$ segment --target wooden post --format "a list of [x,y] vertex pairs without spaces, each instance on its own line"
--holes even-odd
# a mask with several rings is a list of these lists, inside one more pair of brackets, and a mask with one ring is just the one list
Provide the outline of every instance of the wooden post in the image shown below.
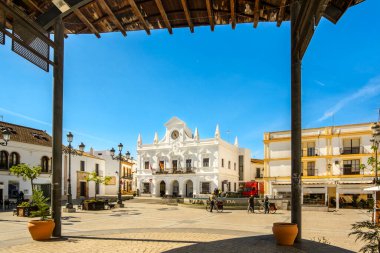
[[54,42],[56,46],[54,52],[54,59],[53,88],[53,148],[52,152],[53,156],[52,173],[52,194],[51,199],[52,213],[52,217],[55,223],[55,227],[52,235],[56,237],[61,237],[61,207],[62,185],[62,129],[63,107],[63,85],[64,41],[64,28],[62,18],[58,17],[55,23],[54,32]]
[[291,7],[291,189],[292,193],[291,200],[291,222],[297,224],[298,228],[298,234],[295,242],[300,242],[302,235],[302,219],[301,215],[302,211],[301,200],[301,151],[302,147],[301,138],[302,131],[301,124],[301,58],[298,50],[295,50],[296,46],[295,46],[298,42],[298,31],[294,31],[295,24],[300,11],[300,2],[296,0],[293,0]]

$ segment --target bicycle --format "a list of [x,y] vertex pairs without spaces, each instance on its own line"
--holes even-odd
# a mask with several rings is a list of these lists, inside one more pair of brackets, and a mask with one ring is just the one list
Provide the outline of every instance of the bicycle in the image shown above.
[[[277,209],[276,205],[274,204],[276,203],[269,203],[269,213],[273,214],[276,213]],[[259,213],[264,213],[265,211],[265,207],[264,200],[261,204],[259,201],[259,205],[257,209]]]
[[[216,201],[215,199],[214,203],[213,210],[216,210],[218,212],[223,212],[223,202],[221,201]],[[211,204],[209,200],[208,199],[206,206],[206,211],[210,212],[211,210]]]

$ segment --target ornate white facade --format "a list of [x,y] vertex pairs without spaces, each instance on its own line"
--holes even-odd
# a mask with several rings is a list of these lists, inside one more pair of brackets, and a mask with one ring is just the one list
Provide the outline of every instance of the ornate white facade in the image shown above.
[[236,137],[234,145],[233,145],[221,139],[218,125],[216,128],[215,134],[213,138],[201,139],[196,128],[193,134],[184,122],[174,116],[165,124],[166,130],[165,135],[160,141],[156,132],[152,144],[143,144],[140,134],[137,143],[137,154],[136,187],[140,195],[161,196],[165,195],[174,196],[190,197],[201,194],[207,194],[211,192],[216,188],[226,191],[237,191],[239,181],[248,181],[247,175],[246,171],[250,169],[250,150],[238,147],[238,141]]

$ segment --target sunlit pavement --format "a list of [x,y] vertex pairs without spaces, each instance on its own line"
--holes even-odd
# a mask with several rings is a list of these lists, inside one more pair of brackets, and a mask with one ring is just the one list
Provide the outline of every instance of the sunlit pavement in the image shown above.
[[141,203],[134,200],[125,202],[125,208],[102,211],[79,211],[75,213],[63,213],[62,224],[62,238],[41,242],[33,241],[30,236],[27,227],[28,218],[12,216],[12,212],[0,212],[0,252],[103,252],[107,251],[118,252],[347,252],[351,251],[357,252],[364,243],[356,242],[354,237],[348,237],[352,224],[356,221],[370,219],[370,214],[365,210],[341,210],[337,212],[325,212],[303,211],[303,242],[295,247],[280,247],[275,244],[271,229],[273,222],[290,222],[290,212],[278,210],[277,214],[248,214],[243,210],[226,210],[222,213],[210,213],[203,209],[196,209],[188,207]]

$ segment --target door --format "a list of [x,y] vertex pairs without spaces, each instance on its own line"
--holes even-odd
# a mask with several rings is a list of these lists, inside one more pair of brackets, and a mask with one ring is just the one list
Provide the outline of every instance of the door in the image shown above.
[[86,197],[86,182],[80,182],[80,197]]

